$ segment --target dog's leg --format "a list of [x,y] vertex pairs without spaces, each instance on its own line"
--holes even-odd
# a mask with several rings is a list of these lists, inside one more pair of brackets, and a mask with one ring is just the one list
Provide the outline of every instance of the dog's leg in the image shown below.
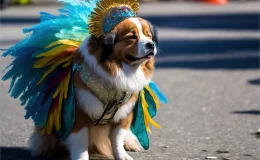
[[113,152],[114,158],[117,160],[133,160],[133,158],[129,156],[126,152],[124,148],[124,139],[126,134],[126,130],[122,128],[121,127],[120,125],[118,126],[112,130],[112,135],[111,140]]
[[70,152],[70,154],[71,160],[89,160],[88,147],[88,138],[89,140],[88,133],[88,129],[87,127],[83,127],[79,132],[75,133],[71,133],[65,141],[65,145],[66,145]]
[[139,152],[143,150],[143,148],[139,142],[139,141],[135,135],[134,135],[130,129],[129,128],[126,132],[126,135],[124,141],[125,141],[125,145],[124,146],[127,151]]

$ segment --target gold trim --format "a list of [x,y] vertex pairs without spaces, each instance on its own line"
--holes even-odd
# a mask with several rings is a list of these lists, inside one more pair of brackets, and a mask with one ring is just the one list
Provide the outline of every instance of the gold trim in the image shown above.
[[138,0],[100,0],[93,12],[91,14],[89,18],[90,18],[88,22],[88,29],[91,35],[98,37],[105,34],[104,33],[102,27],[102,23],[105,15],[113,8],[119,6],[127,6],[136,14],[138,13],[139,7]]

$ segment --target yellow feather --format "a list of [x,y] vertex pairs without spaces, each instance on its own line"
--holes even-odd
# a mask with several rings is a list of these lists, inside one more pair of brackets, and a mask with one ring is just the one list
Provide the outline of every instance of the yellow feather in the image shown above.
[[80,43],[80,42],[70,40],[64,39],[65,40],[60,40],[52,43],[45,48],[48,48],[53,47],[53,46],[61,44],[66,45],[72,46],[79,47]]
[[54,48],[47,52],[40,54],[37,56],[35,57],[37,58],[50,56],[54,56],[60,53],[69,47],[70,46],[64,45],[60,45],[62,46],[58,46]]
[[53,120],[54,116],[53,118],[53,113],[50,113],[48,118],[47,127],[47,135],[50,135],[52,133],[53,125]]
[[37,61],[33,66],[35,68],[42,68],[46,66],[50,61],[54,59],[55,56],[47,56],[49,57],[45,57]]
[[67,98],[69,85],[70,80],[71,76],[71,72],[69,72],[65,79],[65,84],[64,89],[65,87],[64,94],[64,98],[66,99]]
[[149,127],[149,124],[146,112],[148,112],[147,107],[147,105],[144,100],[144,93],[145,92],[141,91],[141,97],[142,101],[141,104],[142,102],[142,107],[144,114],[144,119],[145,127],[148,132],[148,133],[152,133]]
[[58,131],[61,129],[61,119],[60,121],[61,117],[61,110],[63,98],[63,94],[65,86],[66,80],[64,80],[62,81],[61,82],[59,86],[60,90],[59,91],[59,100],[58,105],[55,109],[54,116],[55,116],[54,120],[54,124],[57,132]]
[[62,88],[60,93],[59,96],[58,111],[57,116],[56,114],[57,118],[57,124],[56,129],[58,132],[61,128],[61,112],[63,99],[64,89],[64,82],[63,84],[63,88]]
[[41,134],[44,135],[45,134],[46,126],[45,124],[44,128],[41,129]]
[[58,107],[59,109],[59,114],[61,111],[62,105],[64,93],[65,88],[64,88],[64,80],[62,84],[63,84],[62,86],[63,86],[60,92],[59,99]]
[[58,93],[59,94],[62,87],[62,83],[61,82],[53,95],[52,99],[53,97],[53,99],[57,97]]
[[58,116],[58,106],[55,106],[53,114],[54,114],[54,125],[56,129],[57,130],[59,126],[59,122],[58,118],[57,114]]
[[41,79],[37,84],[38,85],[53,71],[57,66],[71,59],[72,57],[72,55],[71,55],[67,57],[58,61],[50,67],[50,69],[46,71],[44,75],[43,75]]
[[157,109],[160,109],[160,107],[158,99],[156,96],[151,90],[149,86],[146,86],[145,89],[147,89],[147,90],[152,97],[155,103]]
[[142,106],[144,114],[145,127],[146,127],[147,132],[152,133],[149,127],[149,123],[150,123],[157,128],[161,128],[161,126],[155,122],[154,122],[149,113],[148,109],[148,105],[145,99],[144,92],[145,91],[141,91]]
[[64,68],[67,67],[72,64],[72,61],[69,61],[61,66]]

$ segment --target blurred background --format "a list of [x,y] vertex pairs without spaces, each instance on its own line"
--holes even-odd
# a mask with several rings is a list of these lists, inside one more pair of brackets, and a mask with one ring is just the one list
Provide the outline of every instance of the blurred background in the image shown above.
[[[232,160],[260,160],[260,92],[259,51],[260,39],[259,24],[260,2],[256,0],[180,0],[173,1],[141,0],[139,16],[151,21],[157,27],[159,34],[159,51],[156,61],[156,70],[154,74],[154,80],[169,99],[169,105],[163,105],[156,118],[157,122],[162,125],[162,130],[152,129],[153,133],[150,137],[151,143],[150,149],[142,153],[130,153],[135,159],[146,160],[156,159],[167,160],[196,160],[209,159]],[[10,98],[7,93],[10,82],[0,81],[0,114],[1,134],[0,138],[1,154],[1,160],[20,159],[25,160],[32,159],[26,149],[26,140],[31,132],[32,122],[23,120],[24,111],[17,101]],[[1,0],[0,49],[6,49],[23,39],[22,29],[39,23],[39,12],[42,11],[57,14],[57,8],[63,6],[52,0]],[[1,70],[10,63],[10,59],[0,58],[0,66]]]

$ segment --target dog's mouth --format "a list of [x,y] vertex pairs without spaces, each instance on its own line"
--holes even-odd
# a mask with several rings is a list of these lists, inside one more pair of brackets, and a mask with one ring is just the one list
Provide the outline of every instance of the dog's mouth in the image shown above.
[[152,51],[150,52],[146,55],[146,56],[138,58],[139,57],[130,56],[132,55],[127,55],[125,56],[128,60],[133,62],[136,61],[144,59],[149,59],[153,57],[154,56],[154,52]]

